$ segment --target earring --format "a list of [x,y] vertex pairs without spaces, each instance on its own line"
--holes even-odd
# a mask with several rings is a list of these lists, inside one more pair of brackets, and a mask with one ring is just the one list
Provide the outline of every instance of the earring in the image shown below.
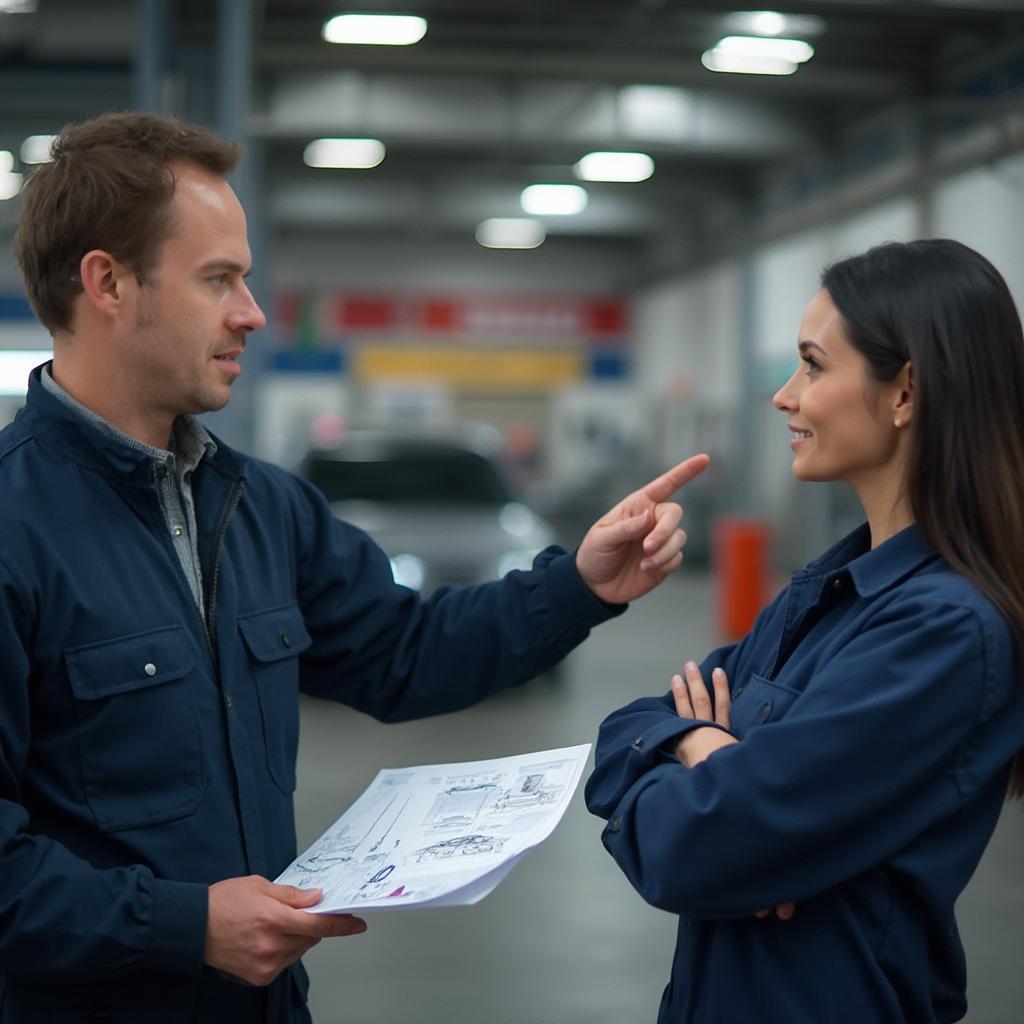
[[898,429],[903,426],[903,420],[899,418],[894,419],[894,427]]

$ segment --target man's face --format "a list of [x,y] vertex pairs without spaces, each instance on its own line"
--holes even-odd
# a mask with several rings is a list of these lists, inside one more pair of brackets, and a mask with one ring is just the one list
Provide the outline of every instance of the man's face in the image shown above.
[[135,393],[150,414],[162,417],[221,409],[229,401],[231,385],[241,372],[239,361],[249,332],[263,327],[266,319],[243,281],[251,265],[244,212],[230,186],[220,178],[193,167],[178,167],[175,195],[172,201],[173,221],[172,235],[164,244],[156,268],[138,289],[134,326],[128,333],[122,349]]

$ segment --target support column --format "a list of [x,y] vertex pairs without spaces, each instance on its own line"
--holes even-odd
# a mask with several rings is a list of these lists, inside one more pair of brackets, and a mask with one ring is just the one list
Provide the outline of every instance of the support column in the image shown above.
[[263,191],[264,154],[261,143],[249,137],[248,128],[252,106],[253,0],[217,0],[216,83],[216,129],[224,137],[241,141],[244,156],[229,180],[246,212],[249,242],[253,260],[249,286],[268,319],[268,329],[249,336],[242,362],[243,373],[233,386],[231,401],[225,409],[209,417],[211,428],[233,446],[251,452],[255,437],[256,397],[265,359],[265,335],[271,330],[272,302],[269,269],[266,263],[265,226],[266,197]]
[[169,26],[167,0],[138,0],[138,21],[136,41],[136,57],[134,66],[133,105],[136,110],[162,114],[170,113],[166,86],[167,42]]

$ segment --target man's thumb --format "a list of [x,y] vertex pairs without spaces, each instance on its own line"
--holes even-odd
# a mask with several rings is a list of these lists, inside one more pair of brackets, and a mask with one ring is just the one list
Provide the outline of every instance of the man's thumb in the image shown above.
[[271,884],[268,891],[268,895],[289,906],[298,909],[309,907],[318,903],[322,896],[322,889],[302,889],[294,886]]

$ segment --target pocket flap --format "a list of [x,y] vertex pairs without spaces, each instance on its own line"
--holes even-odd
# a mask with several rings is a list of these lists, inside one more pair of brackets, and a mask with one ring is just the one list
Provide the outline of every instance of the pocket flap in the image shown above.
[[295,656],[308,648],[312,642],[298,606],[293,603],[282,607],[241,616],[238,621],[240,631],[249,650],[256,661],[271,662]]
[[80,700],[94,700],[129,691],[153,686],[185,676],[194,666],[194,655],[182,626],[171,626],[66,649],[64,653],[73,693]]

